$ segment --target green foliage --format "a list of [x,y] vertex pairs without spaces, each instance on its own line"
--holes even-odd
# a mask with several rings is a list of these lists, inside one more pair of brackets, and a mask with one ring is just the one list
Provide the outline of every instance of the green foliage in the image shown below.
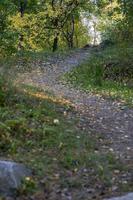
[[2,55],[2,57],[6,55],[6,54],[8,55],[15,52],[16,48],[15,44],[17,36],[15,32],[13,32],[13,31],[10,27],[10,23],[9,16],[13,14],[14,14],[15,9],[14,4],[10,1],[6,0],[6,1],[1,0],[3,1],[0,1],[0,11],[1,9],[0,16],[0,58]]
[[[122,0],[117,0],[119,1],[113,0],[110,4],[110,6],[106,6],[103,10],[103,23],[105,26],[104,25],[103,38],[105,39],[109,39],[119,43],[125,41],[132,42],[133,40],[133,16],[132,12],[133,8],[133,1],[131,0],[124,1]],[[108,22],[104,23],[105,19]]]
[[[1,156],[10,159],[27,164],[35,172],[34,179],[28,177],[22,181],[22,185],[17,191],[18,196],[26,196],[38,190],[38,184],[43,183],[49,192],[53,185],[78,190],[88,184],[88,177],[91,178],[92,183],[99,183],[108,189],[115,183],[111,181],[113,177],[114,170],[119,169],[122,173],[126,173],[126,170],[121,167],[122,164],[115,158],[115,156],[107,152],[102,153],[98,150],[99,144],[99,137],[104,134],[100,133],[91,134],[90,131],[85,132],[78,128],[79,122],[72,107],[69,105],[62,105],[58,102],[54,103],[51,98],[45,99],[46,94],[36,88],[19,85],[15,89],[10,83],[10,87],[8,87],[8,83],[6,82],[6,88],[10,88],[8,90],[2,90],[6,97],[3,105],[0,105],[0,148]],[[97,57],[94,64],[94,77],[100,77],[102,73],[99,69],[101,62],[99,62]],[[84,75],[91,71],[86,68],[88,68],[88,62],[85,68],[83,65]],[[99,78],[96,82],[92,80],[93,85],[99,84]],[[28,54],[25,60],[29,63]],[[79,83],[78,74],[77,72],[77,83]],[[40,57],[35,57],[39,59],[43,58],[41,54]],[[3,80],[2,89],[5,84]],[[40,93],[39,98],[36,94]],[[94,61],[92,59],[91,65]],[[73,118],[70,117],[72,113]],[[98,73],[95,73],[96,69]],[[81,70],[80,75],[82,76]],[[82,81],[84,85],[83,78]]]
[[[90,37],[87,30],[82,21],[83,14],[87,16],[93,15],[100,19],[97,28],[99,30],[103,33],[103,38],[104,38],[119,42],[126,40],[130,41],[133,40],[133,18],[132,11],[133,5],[132,0],[128,0],[125,4],[122,0],[115,0],[111,1],[107,0],[94,1],[86,0],[82,1],[80,0],[76,1],[68,0],[60,1],[62,0],[55,1],[51,1],[47,0],[46,2],[34,0],[34,1],[29,0],[27,1],[20,1],[21,3],[15,0],[9,1],[10,0],[2,1],[0,3],[1,12],[0,15],[0,46],[1,44],[0,52],[0,56],[7,55],[15,54],[18,49],[28,50],[32,51],[53,50],[57,50],[59,46],[59,48],[63,49],[67,48],[80,47],[84,46],[85,44],[89,42]],[[72,17],[73,19],[73,25],[72,22]]]
[[103,51],[98,53],[90,58],[89,57],[89,61],[83,64],[77,68],[70,72],[65,76],[67,80],[74,84],[75,86],[79,86],[84,89],[95,93],[98,93],[104,96],[109,96],[113,98],[119,98],[123,100],[127,103],[133,104],[133,67],[132,62],[133,64],[132,58],[133,50],[132,46],[130,47],[129,45],[123,44],[124,45],[120,46],[108,48]]
[[[0,40],[1,46],[0,53],[2,56],[8,54],[14,54],[19,48],[23,48],[23,50],[31,50],[40,51],[53,48],[54,42],[57,37],[57,42],[56,46],[64,49],[68,46],[67,42],[62,34],[66,29],[66,24],[70,24],[70,16],[73,15],[76,21],[76,25],[74,26],[79,26],[80,23],[80,29],[78,29],[75,27],[73,39],[76,37],[76,41],[73,41],[75,47],[78,43],[80,46],[84,45],[88,37],[84,31],[84,40],[83,43],[80,38],[80,34],[83,34],[80,30],[83,29],[85,30],[80,17],[76,17],[81,15],[80,14],[81,9],[85,9],[83,5],[87,3],[87,1],[79,1],[81,0],[75,1],[70,0],[68,1],[59,1],[53,2],[49,1],[45,2],[39,1],[33,0],[35,1],[22,1],[21,4],[16,1],[6,1],[1,1],[0,5],[2,9],[0,20],[0,29],[1,35]],[[71,26],[69,26],[68,32],[71,32]]]
[[17,190],[17,196],[25,195],[30,194],[32,194],[34,191],[35,193],[35,191],[37,188],[36,182],[30,177],[27,177],[23,179],[21,183],[21,185]]

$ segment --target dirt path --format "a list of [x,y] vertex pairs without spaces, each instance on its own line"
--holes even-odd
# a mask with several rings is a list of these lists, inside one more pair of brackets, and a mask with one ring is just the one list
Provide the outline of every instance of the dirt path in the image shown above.
[[[119,102],[106,99],[99,96],[90,94],[91,93],[86,93],[78,89],[73,88],[73,87],[63,83],[60,79],[61,76],[68,71],[77,66],[84,61],[89,58],[90,54],[91,54],[91,50],[87,49],[83,49],[75,52],[63,59],[58,58],[48,59],[48,61],[40,64],[36,63],[36,64],[31,72],[22,74],[18,78],[20,82],[29,85],[33,85],[43,89],[43,90],[53,94],[58,97],[64,98],[70,101],[75,108],[77,112],[78,117],[80,117],[80,122],[79,126],[84,129],[88,131],[96,132],[101,135],[104,139],[104,143],[101,148],[105,151],[105,150],[114,152],[119,157],[120,157],[130,164],[132,164],[133,158],[133,110],[127,107],[123,107]],[[103,142],[101,138],[101,143]]]

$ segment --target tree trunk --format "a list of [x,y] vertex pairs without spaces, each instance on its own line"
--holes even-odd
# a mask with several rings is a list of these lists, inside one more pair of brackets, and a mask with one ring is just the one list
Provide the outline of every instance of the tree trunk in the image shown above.
[[[23,0],[22,2],[22,0],[18,0],[19,6],[20,17],[23,18],[27,3],[27,0]],[[23,39],[24,37],[22,33],[20,33],[19,37],[18,50],[21,50],[23,47],[22,42],[23,44]]]
[[21,50],[23,47],[22,42],[23,44],[23,34],[20,34],[19,37],[18,50]]
[[73,48],[74,46],[73,35],[72,36],[70,40],[70,48]]
[[94,20],[93,25],[93,30],[94,28],[93,37],[93,44],[95,47],[97,40],[96,27],[96,22]]
[[58,48],[58,37],[59,33],[57,33],[54,39],[53,46],[53,52],[55,52]]
[[67,42],[68,46],[70,49],[74,47],[73,41],[73,37],[70,36],[70,38],[67,38]]
[[71,39],[71,48],[75,47],[74,46],[74,38],[75,26],[75,22],[73,14],[72,16],[72,26]]
[[70,28],[68,25],[66,33],[64,31],[64,35],[67,41],[68,48],[70,48],[70,49],[74,47],[74,38],[75,26],[75,22],[73,14],[71,17],[70,26]]
[[77,48],[79,47],[79,43],[77,34],[75,34],[75,44]]

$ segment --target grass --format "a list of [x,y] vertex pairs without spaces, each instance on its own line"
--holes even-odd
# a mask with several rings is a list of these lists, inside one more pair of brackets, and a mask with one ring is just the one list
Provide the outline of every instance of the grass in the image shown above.
[[75,49],[71,50],[62,50],[61,52],[61,50],[54,52],[54,53],[50,51],[40,52],[24,51],[20,51],[16,53],[16,54],[9,57],[4,57],[4,56],[0,58],[0,66],[4,65],[5,66],[10,66],[16,64],[22,64],[23,66],[23,68],[27,66],[27,64],[29,68],[32,62],[32,64],[37,61],[38,63],[43,61],[47,61],[51,58],[54,58],[53,61],[57,59],[57,58],[61,58],[63,59],[67,56],[72,55],[70,54],[74,52],[75,51],[77,50]]
[[65,75],[65,79],[77,87],[77,86],[81,88],[86,91],[87,91],[104,96],[104,97],[108,97],[112,99],[118,99],[123,102],[127,104],[133,105],[133,61],[132,57],[133,53],[133,48],[131,47],[120,46],[118,47],[114,47],[108,48],[102,51],[97,52],[89,58],[89,60]]
[[[66,188],[71,191],[73,191],[79,195],[86,188],[93,187],[98,194],[103,190],[106,192],[102,195],[110,194],[112,186],[116,184],[119,188],[120,175],[130,171],[130,168],[125,168],[121,162],[113,154],[108,151],[103,153],[100,149],[99,138],[100,133],[92,134],[89,130],[86,132],[81,131],[78,127],[79,120],[74,113],[71,105],[63,100],[59,100],[59,101],[50,95],[30,86],[24,87],[21,84],[16,87],[12,86],[12,83],[7,83],[3,77],[1,77],[0,86],[0,157],[6,159],[13,160],[17,162],[21,162],[28,166],[34,173],[33,177],[28,183],[24,181],[19,191],[19,196],[25,195],[29,197],[31,192],[37,193],[44,190],[43,196],[47,194],[50,196],[54,191],[54,195],[57,195],[57,188],[61,191]],[[129,182],[125,190],[129,192],[132,188]],[[120,174],[118,175],[114,175],[114,170],[119,170]],[[98,186],[105,189],[96,189]],[[124,183],[120,184],[124,187]],[[87,198],[87,196],[82,198]]]
[[[111,178],[113,175],[113,170],[116,169],[119,161],[115,159],[115,156],[109,153],[100,153],[95,152],[96,147],[98,142],[96,137],[93,137],[89,134],[76,129],[77,120],[70,120],[64,115],[64,111],[69,112],[70,107],[67,105],[62,106],[49,100],[45,100],[40,98],[34,98],[22,92],[11,90],[13,91],[8,92],[8,96],[2,103],[0,107],[0,156],[3,158],[9,159],[24,163],[32,169],[35,173],[34,180],[37,185],[47,176],[50,179],[46,182],[50,188],[55,181],[60,187],[75,188],[83,187],[87,180],[78,175],[81,169],[91,169],[90,177],[92,177],[92,181],[96,184],[96,181],[100,180],[102,184],[106,184],[109,188],[111,185]],[[71,177],[67,176],[68,171],[72,174]],[[74,176],[76,179],[72,180]],[[34,184],[30,185],[34,187]]]

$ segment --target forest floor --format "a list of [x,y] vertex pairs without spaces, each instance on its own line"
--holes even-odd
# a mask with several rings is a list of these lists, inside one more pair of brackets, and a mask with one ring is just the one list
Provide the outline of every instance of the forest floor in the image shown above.
[[[71,185],[71,189],[65,189],[60,199],[67,200],[80,200],[95,199],[100,200],[107,196],[112,196],[119,195],[125,192],[132,191],[133,188],[132,183],[133,179],[132,175],[133,161],[133,108],[126,105],[121,101],[104,97],[98,94],[94,94],[91,92],[86,92],[78,88],[76,88],[62,79],[62,76],[85,61],[93,53],[93,49],[87,49],[81,49],[63,57],[59,56],[49,56],[46,60],[38,59],[32,62],[32,66],[28,67],[28,71],[20,66],[24,64],[21,59],[19,64],[14,67],[17,71],[14,81],[15,86],[22,86],[28,92],[27,88],[39,88],[36,92],[29,89],[29,94],[34,97],[38,97],[44,99],[51,99],[56,102],[56,101],[70,106],[69,111],[63,111],[69,121],[73,120],[77,120],[76,127],[79,131],[80,130],[89,134],[90,138],[96,138],[98,142],[96,147],[94,149],[95,155],[104,154],[114,155],[116,160],[120,160],[120,165],[113,169],[113,176],[109,181],[111,185],[108,187],[112,189],[106,190],[106,186],[101,186],[100,182],[95,183],[91,182],[91,177],[93,173],[93,168],[89,171],[85,167],[83,172],[78,172],[76,168],[74,173],[80,173],[80,176],[84,176],[86,186],[84,186],[83,190],[79,189],[74,189],[74,192],[78,194],[76,196],[72,191],[75,186]],[[98,167],[103,179],[108,177],[104,177],[104,164]],[[48,195],[46,199],[59,199],[60,191],[57,192],[57,197],[52,197],[52,193]],[[78,134],[77,138],[83,137]],[[57,173],[55,178],[59,178]],[[107,161],[105,160],[105,166]],[[97,166],[97,160],[95,164]],[[78,181],[76,187],[78,187]]]
[[75,109],[77,113],[80,117],[80,126],[84,129],[91,129],[95,132],[101,132],[107,140],[107,145],[103,146],[104,150],[111,148],[117,154],[128,162],[132,161],[133,157],[133,108],[126,106],[119,100],[113,100],[102,96],[97,94],[93,94],[88,92],[84,92],[80,89],[67,84],[61,77],[67,72],[78,66],[87,59],[90,55],[92,51],[91,49],[82,49],[75,52],[63,59],[59,58],[53,58],[49,57],[47,62],[41,63],[36,63],[32,70],[28,74],[27,72],[20,74],[16,80],[16,82],[19,81],[19,83],[43,89],[43,91],[60,99],[64,99],[69,102]]

